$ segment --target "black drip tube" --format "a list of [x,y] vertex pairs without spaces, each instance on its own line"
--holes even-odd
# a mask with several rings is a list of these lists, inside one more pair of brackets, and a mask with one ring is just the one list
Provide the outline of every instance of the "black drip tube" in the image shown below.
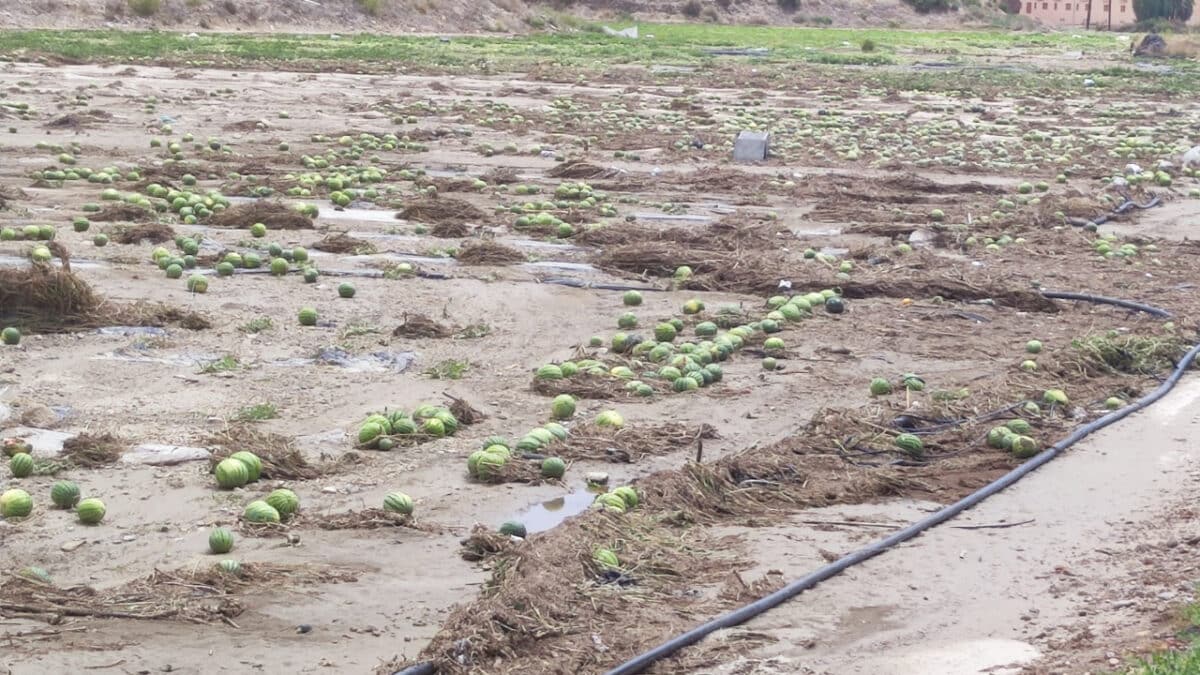
[[[1171,391],[1200,354],[1200,344],[1196,344],[1183,356],[1169,376],[1153,391],[1124,408],[1111,412],[1084,425],[1033,458],[975,492],[884,538],[816,570],[773,593],[733,611],[710,620],[608,671],[605,675],[633,675],[641,672],[656,662],[700,641],[713,632],[745,623],[850,568],[953,518],[1014,484],[1091,434],[1151,405]],[[1117,306],[1144,312],[1160,318],[1172,316],[1166,310],[1135,302],[1086,294],[1047,291],[1042,293],[1046,298],[1083,301]],[[392,675],[431,675],[437,671],[433,662],[422,662],[398,671]]]

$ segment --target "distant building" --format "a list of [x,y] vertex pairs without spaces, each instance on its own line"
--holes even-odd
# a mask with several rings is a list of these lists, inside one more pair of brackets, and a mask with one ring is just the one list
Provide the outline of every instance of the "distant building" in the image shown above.
[[[1110,24],[1114,28],[1135,24],[1136,20],[1131,0],[1074,0],[1070,1],[1054,0],[1020,0],[1020,14],[1027,16],[1049,26],[1084,26],[1088,24],[1089,4],[1091,5],[1090,24],[1093,27],[1107,28]],[[1192,25],[1200,25],[1200,12],[1196,12],[1188,23]]]

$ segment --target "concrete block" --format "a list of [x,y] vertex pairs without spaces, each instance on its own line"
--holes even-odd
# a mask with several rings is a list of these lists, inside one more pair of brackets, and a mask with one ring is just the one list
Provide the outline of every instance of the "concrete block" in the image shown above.
[[769,133],[763,132],[741,131],[736,138],[734,146],[734,161],[741,162],[752,162],[763,161],[767,158],[769,150]]

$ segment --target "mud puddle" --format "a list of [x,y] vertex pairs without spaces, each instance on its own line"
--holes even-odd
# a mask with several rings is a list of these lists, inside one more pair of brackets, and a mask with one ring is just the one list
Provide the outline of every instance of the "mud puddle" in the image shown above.
[[571,517],[586,511],[594,501],[596,496],[604,492],[602,488],[581,484],[562,496],[535,504],[517,513],[512,519],[525,525],[528,533],[542,532],[552,529]]

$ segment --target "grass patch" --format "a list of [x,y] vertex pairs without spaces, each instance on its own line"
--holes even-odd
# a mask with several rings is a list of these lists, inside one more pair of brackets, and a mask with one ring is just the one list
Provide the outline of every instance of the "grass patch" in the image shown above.
[[245,407],[239,410],[234,417],[234,421],[245,422],[257,422],[278,418],[278,408],[273,404],[268,402]]
[[1200,607],[1200,603],[1193,602],[1181,607],[1178,612],[1178,623],[1180,627],[1177,633],[1179,637],[1190,640],[1190,646],[1183,650],[1159,652],[1143,658],[1123,673],[1127,675],[1193,675],[1200,672]]
[[1081,357],[1080,370],[1085,374],[1095,370],[1111,374],[1154,374],[1171,369],[1187,350],[1177,337],[1125,335],[1111,333],[1072,340],[1072,346]]
[[257,334],[273,327],[272,320],[268,317],[257,317],[240,326],[238,330],[244,333],[251,334]]
[[220,358],[202,365],[199,371],[200,374],[214,374],[233,371],[241,368],[241,364],[235,356],[228,354]]
[[492,329],[489,324],[477,323],[466,326],[455,336],[462,339],[476,339],[485,337],[491,333]]
[[456,380],[461,379],[469,368],[470,364],[466,361],[453,359],[446,359],[425,370],[423,374],[433,379],[443,379]]
[[350,338],[366,335],[377,334],[381,332],[379,328],[375,326],[367,324],[350,323],[340,331],[340,339],[343,340]]

